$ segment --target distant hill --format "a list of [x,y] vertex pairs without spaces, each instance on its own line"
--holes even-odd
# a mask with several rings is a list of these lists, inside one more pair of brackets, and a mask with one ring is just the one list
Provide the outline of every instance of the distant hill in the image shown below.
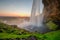
[[6,20],[20,20],[18,19],[30,20],[30,17],[10,17],[4,16],[0,16],[0,19],[1,21]]
[[31,18],[29,17],[16,17],[4,16],[0,16],[0,19],[5,19],[3,18],[7,19],[11,18],[9,19],[21,18]]

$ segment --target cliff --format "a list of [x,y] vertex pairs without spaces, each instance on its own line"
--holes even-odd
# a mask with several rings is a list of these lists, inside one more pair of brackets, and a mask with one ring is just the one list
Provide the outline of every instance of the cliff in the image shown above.
[[44,17],[44,22],[52,21],[59,25],[60,21],[60,0],[42,0],[42,1],[44,5],[44,11],[43,9]]

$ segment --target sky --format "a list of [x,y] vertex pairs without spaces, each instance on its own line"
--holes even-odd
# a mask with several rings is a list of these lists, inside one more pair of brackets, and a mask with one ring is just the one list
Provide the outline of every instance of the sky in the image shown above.
[[[31,11],[32,5],[33,0],[0,0],[0,16],[30,16],[31,15]],[[42,13],[43,7],[42,0],[40,0],[40,13]]]

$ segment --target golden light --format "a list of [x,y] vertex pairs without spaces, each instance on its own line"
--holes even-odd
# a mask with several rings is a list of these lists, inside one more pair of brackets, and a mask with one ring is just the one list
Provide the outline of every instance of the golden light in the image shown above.
[[28,13],[24,13],[23,11],[23,13],[11,12],[2,12],[1,11],[0,16],[9,16],[20,17],[18,16],[23,17],[30,17],[30,14]]
[[31,14],[23,13],[18,14],[22,17],[29,17],[30,15]]

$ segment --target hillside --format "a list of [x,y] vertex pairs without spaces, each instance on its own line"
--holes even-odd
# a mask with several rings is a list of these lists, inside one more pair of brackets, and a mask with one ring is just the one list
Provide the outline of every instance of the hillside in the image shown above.
[[35,32],[34,33],[32,32],[27,31],[23,29],[19,29],[16,25],[9,25],[2,23],[0,23],[0,40],[60,40],[60,30],[56,31],[53,31],[48,33],[42,34]]

